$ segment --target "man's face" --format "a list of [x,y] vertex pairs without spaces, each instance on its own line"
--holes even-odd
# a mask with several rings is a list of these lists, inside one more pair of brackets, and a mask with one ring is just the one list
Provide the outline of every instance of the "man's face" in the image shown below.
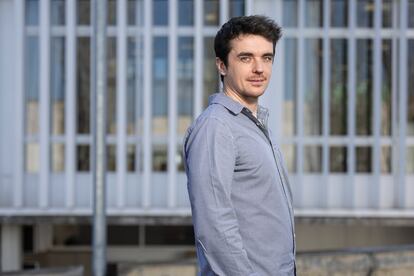
[[227,92],[235,93],[244,100],[255,100],[263,94],[268,85],[271,76],[273,60],[273,44],[261,36],[255,35],[242,35],[230,41],[231,49],[228,56],[228,63],[227,67],[220,59],[215,60],[220,74],[224,76],[224,87]]

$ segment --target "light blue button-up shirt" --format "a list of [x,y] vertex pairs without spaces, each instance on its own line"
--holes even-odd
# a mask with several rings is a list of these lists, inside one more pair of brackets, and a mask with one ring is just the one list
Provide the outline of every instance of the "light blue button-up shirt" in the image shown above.
[[[294,221],[291,194],[286,172],[278,147],[249,117],[242,113],[244,106],[221,93],[210,96],[210,105],[196,120],[188,130],[184,142],[184,154],[196,241],[196,245],[200,275],[245,276],[295,275],[295,254]],[[258,111],[258,118],[267,130],[267,110],[259,106]]]

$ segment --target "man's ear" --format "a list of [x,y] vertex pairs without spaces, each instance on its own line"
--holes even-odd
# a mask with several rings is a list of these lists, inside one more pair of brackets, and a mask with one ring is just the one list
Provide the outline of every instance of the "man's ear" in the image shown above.
[[218,71],[221,76],[225,76],[227,74],[227,70],[226,66],[222,60],[220,58],[216,57],[216,66]]

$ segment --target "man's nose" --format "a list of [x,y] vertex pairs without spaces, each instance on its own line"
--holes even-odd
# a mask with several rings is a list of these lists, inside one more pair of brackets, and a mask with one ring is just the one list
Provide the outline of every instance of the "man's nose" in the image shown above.
[[264,67],[263,62],[259,60],[255,60],[253,67],[253,72],[259,74],[263,73],[264,69]]

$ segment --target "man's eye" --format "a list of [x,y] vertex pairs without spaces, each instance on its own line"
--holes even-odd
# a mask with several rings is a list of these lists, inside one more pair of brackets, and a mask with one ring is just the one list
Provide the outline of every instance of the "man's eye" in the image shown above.
[[265,56],[267,57],[264,57],[264,61],[268,62],[272,62],[273,61],[273,57],[269,56]]
[[240,59],[241,61],[246,63],[251,61],[251,57],[247,56],[241,56]]

